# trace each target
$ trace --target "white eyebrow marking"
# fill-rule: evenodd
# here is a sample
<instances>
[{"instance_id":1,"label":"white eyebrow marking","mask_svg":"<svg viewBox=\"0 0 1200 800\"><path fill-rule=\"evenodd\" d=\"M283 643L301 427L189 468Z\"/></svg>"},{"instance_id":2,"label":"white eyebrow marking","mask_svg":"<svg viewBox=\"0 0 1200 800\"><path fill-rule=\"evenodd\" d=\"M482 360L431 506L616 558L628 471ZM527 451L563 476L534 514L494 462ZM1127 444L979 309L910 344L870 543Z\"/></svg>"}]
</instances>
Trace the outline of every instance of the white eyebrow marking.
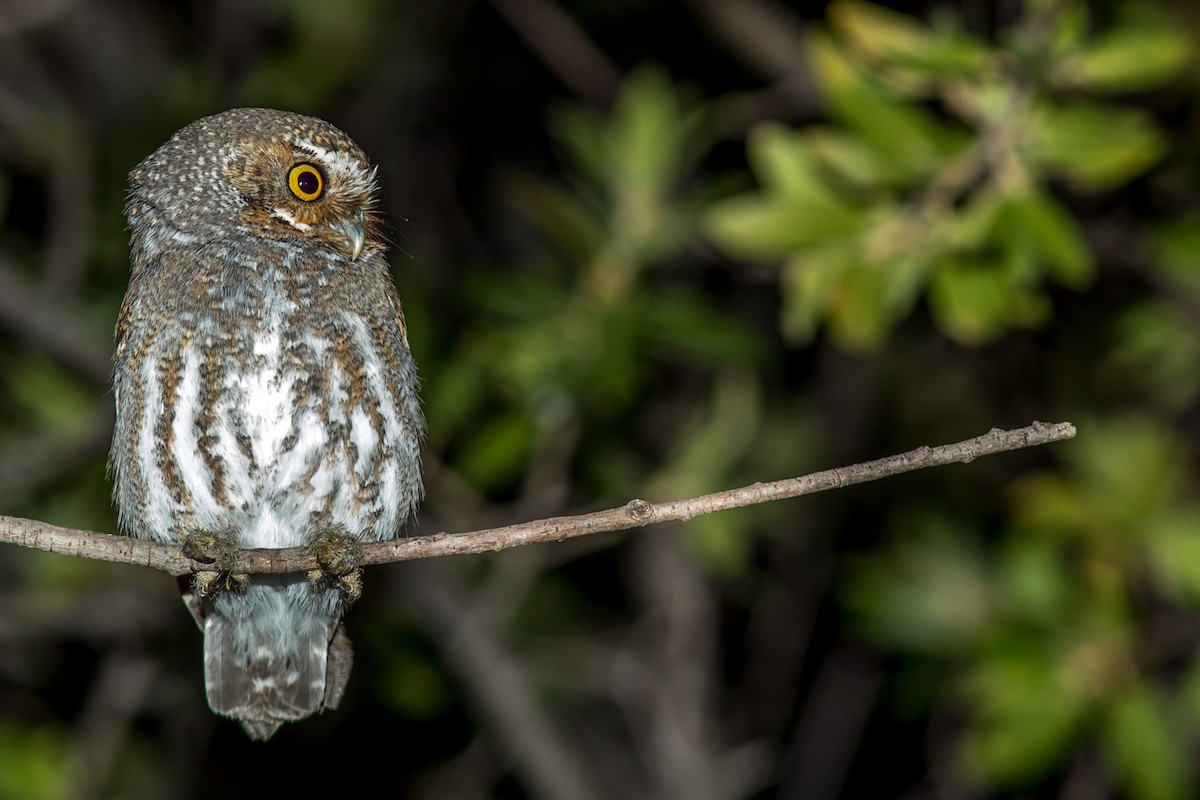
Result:
<instances>
[{"instance_id":1,"label":"white eyebrow marking","mask_svg":"<svg viewBox=\"0 0 1200 800\"><path fill-rule=\"evenodd\" d=\"M316 144L306 139L300 139L293 142L299 147L308 151L328 168L333 171L338 171L348 174L353 174L361 170L361 166L356 158L343 151L332 151Z\"/></svg>"},{"instance_id":2,"label":"white eyebrow marking","mask_svg":"<svg viewBox=\"0 0 1200 800\"><path fill-rule=\"evenodd\" d=\"M300 231L305 231L309 230L311 226L306 223L300 222L295 219L291 212L284 208L274 207L272 215L287 222Z\"/></svg>"}]
</instances>

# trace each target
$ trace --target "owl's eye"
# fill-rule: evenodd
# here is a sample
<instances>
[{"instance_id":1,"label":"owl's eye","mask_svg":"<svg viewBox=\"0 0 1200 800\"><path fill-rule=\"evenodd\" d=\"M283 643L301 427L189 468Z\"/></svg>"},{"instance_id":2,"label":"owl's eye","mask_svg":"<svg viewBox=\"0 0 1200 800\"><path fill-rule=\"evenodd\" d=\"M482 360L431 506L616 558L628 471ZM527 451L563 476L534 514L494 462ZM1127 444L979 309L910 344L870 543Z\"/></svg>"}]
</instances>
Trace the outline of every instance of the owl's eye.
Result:
<instances>
[{"instance_id":1,"label":"owl's eye","mask_svg":"<svg viewBox=\"0 0 1200 800\"><path fill-rule=\"evenodd\" d=\"M302 163L291 168L288 177L289 188L296 197L307 202L313 201L319 198L323 192L324 182L321 172L312 164Z\"/></svg>"}]
</instances>

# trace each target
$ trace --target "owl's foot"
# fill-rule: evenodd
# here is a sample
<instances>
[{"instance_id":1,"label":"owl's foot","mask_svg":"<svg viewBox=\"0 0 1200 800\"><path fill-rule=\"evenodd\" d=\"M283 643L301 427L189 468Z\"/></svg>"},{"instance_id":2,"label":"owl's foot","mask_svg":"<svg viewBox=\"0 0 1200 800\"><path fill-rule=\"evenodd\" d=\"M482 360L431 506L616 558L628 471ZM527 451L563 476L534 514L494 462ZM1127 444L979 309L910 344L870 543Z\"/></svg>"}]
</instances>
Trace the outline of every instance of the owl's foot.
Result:
<instances>
[{"instance_id":1,"label":"owl's foot","mask_svg":"<svg viewBox=\"0 0 1200 800\"><path fill-rule=\"evenodd\" d=\"M225 592L240 593L244 592L250 583L248 574L236 574L229 572L199 571L193 575L192 588L197 597L207 600Z\"/></svg>"},{"instance_id":2,"label":"owl's foot","mask_svg":"<svg viewBox=\"0 0 1200 800\"><path fill-rule=\"evenodd\" d=\"M235 534L228 532L201 532L189 533L184 536L181 549L184 555L192 559L212 564L215 569L199 571L193 576L192 587L196 595L203 599L209 599L222 592L242 592L249 584L249 576L245 574L233 574L240 548L240 544Z\"/></svg>"},{"instance_id":3,"label":"owl's foot","mask_svg":"<svg viewBox=\"0 0 1200 800\"><path fill-rule=\"evenodd\" d=\"M355 569L348 573L337 575L332 575L319 569L307 572L307 577L310 584L315 590L323 590L327 588L337 588L347 602L352 603L360 597L362 592L362 569Z\"/></svg>"},{"instance_id":4,"label":"owl's foot","mask_svg":"<svg viewBox=\"0 0 1200 800\"><path fill-rule=\"evenodd\" d=\"M239 555L240 545L235 534L228 532L197 531L187 533L183 536L181 548L184 555L192 559L212 564L217 572L231 572Z\"/></svg>"},{"instance_id":5,"label":"owl's foot","mask_svg":"<svg viewBox=\"0 0 1200 800\"><path fill-rule=\"evenodd\" d=\"M309 572L307 576L310 583L315 589L335 588L339 590L347 602L354 602L362 593L362 573L358 566L359 560L359 540L343 528L331 528L314 535L308 547L318 561L320 568Z\"/></svg>"}]
</instances>

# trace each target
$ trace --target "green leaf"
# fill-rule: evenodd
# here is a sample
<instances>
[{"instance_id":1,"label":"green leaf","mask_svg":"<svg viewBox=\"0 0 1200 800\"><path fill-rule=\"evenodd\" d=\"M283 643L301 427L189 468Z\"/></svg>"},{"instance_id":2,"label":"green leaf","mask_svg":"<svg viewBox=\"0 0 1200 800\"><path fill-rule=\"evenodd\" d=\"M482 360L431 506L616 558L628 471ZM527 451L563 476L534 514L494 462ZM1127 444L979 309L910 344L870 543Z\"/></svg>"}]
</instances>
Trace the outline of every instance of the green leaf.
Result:
<instances>
[{"instance_id":1,"label":"green leaf","mask_svg":"<svg viewBox=\"0 0 1200 800\"><path fill-rule=\"evenodd\" d=\"M957 31L935 31L907 15L897 13L874 4L852 0L837 0L827 8L826 15L833 27L854 46L871 57L947 75L975 73L984 66L989 56L989 51L983 44Z\"/></svg>"},{"instance_id":2,"label":"green leaf","mask_svg":"<svg viewBox=\"0 0 1200 800\"><path fill-rule=\"evenodd\" d=\"M1161 420L1146 416L1132 416L1088 424L1088 435L1079 438L1076 445L1063 453L1070 461L1077 482L1085 492L1094 517L1093 525L1103 534L1142 537L1148 520L1158 520L1165 509L1171 508L1182 487L1191 483L1182 447L1177 434Z\"/></svg>"},{"instance_id":3,"label":"green leaf","mask_svg":"<svg viewBox=\"0 0 1200 800\"><path fill-rule=\"evenodd\" d=\"M1004 639L972 668L964 684L965 693L975 710L963 739L967 766L978 775L1003 786L1015 785L1039 777L1052 770L1074 743L1088 706L1084 685L1073 675L1066 674L1059 663L1060 654L1037 639L1014 638Z\"/></svg>"},{"instance_id":4,"label":"green leaf","mask_svg":"<svg viewBox=\"0 0 1200 800\"><path fill-rule=\"evenodd\" d=\"M1167 702L1151 686L1138 682L1107 702L1102 729L1105 750L1131 800L1182 800L1193 796L1190 784L1188 758L1183 731L1169 718Z\"/></svg>"},{"instance_id":5,"label":"green leaf","mask_svg":"<svg viewBox=\"0 0 1200 800\"><path fill-rule=\"evenodd\" d=\"M622 178L625 183L640 183L659 192L665 192L687 164L691 163L698 153L696 134L701 121L701 115L686 108L664 70L656 67L643 67L636 70L628 77L614 106L610 129L610 155L621 156L616 162L622 171Z\"/></svg>"},{"instance_id":6,"label":"green leaf","mask_svg":"<svg viewBox=\"0 0 1200 800\"><path fill-rule=\"evenodd\" d=\"M1058 0L1029 0L1026 4L1026 13L1034 16L1042 24L1018 27L1017 31L1029 38L1039 39L1045 37L1045 45L1051 55L1070 54L1077 52L1093 27L1092 17L1088 4L1075 2L1063 3ZM1021 46L1028 47L1028 43L1020 42Z\"/></svg>"},{"instance_id":7,"label":"green leaf","mask_svg":"<svg viewBox=\"0 0 1200 800\"><path fill-rule=\"evenodd\" d=\"M914 278L924 273L924 262L918 257L899 257L877 262L856 260L844 274L840 283L830 295L827 303L828 323L831 334L841 345L854 350L863 350L879 346L896 321L908 313L915 298L909 290L916 288Z\"/></svg>"},{"instance_id":8,"label":"green leaf","mask_svg":"<svg viewBox=\"0 0 1200 800\"><path fill-rule=\"evenodd\" d=\"M894 97L877 81L848 59L830 38L814 33L809 36L809 50L813 63L813 71L818 80L830 114L852 128L865 139L922 174L930 174L947 157L962 147L965 141L961 133L954 131L917 105Z\"/></svg>"},{"instance_id":9,"label":"green leaf","mask_svg":"<svg viewBox=\"0 0 1200 800\"><path fill-rule=\"evenodd\" d=\"M443 441L468 420L472 418L485 398L486 390L486 377L480 367L470 359L441 361L442 369L423 382L423 397L429 436L432 441Z\"/></svg>"},{"instance_id":10,"label":"green leaf","mask_svg":"<svg viewBox=\"0 0 1200 800\"><path fill-rule=\"evenodd\" d=\"M1153 227L1148 231L1147 242L1153 253L1155 268L1170 278L1177 288L1190 294L1194 302L1200 300L1200 218L1192 213L1179 219Z\"/></svg>"},{"instance_id":11,"label":"green leaf","mask_svg":"<svg viewBox=\"0 0 1200 800\"><path fill-rule=\"evenodd\" d=\"M723 580L732 580L744 575L755 539L747 534L748 520L753 513L744 509L734 509L733 513L705 515L689 522L687 528L687 545L707 574Z\"/></svg>"},{"instance_id":12,"label":"green leaf","mask_svg":"<svg viewBox=\"0 0 1200 800\"><path fill-rule=\"evenodd\" d=\"M856 134L832 128L813 127L801 133L810 151L824 166L849 181L867 190L879 187L891 188L907 187L925 178L925 173L904 160L895 158L891 152Z\"/></svg>"},{"instance_id":13,"label":"green leaf","mask_svg":"<svg viewBox=\"0 0 1200 800\"><path fill-rule=\"evenodd\" d=\"M846 204L822 172L808 141L800 134L776 123L766 123L757 127L751 134L748 144L748 155L752 169L769 193L779 198L783 204L795 209L828 204L841 207Z\"/></svg>"},{"instance_id":14,"label":"green leaf","mask_svg":"<svg viewBox=\"0 0 1200 800\"><path fill-rule=\"evenodd\" d=\"M457 467L475 486L485 489L495 489L516 478L528 456L534 437L533 427L529 420L521 414L510 413L495 417L482 430L475 434L456 460Z\"/></svg>"},{"instance_id":15,"label":"green leaf","mask_svg":"<svg viewBox=\"0 0 1200 800\"><path fill-rule=\"evenodd\" d=\"M997 586L1000 601L1017 618L1049 627L1063 622L1063 615L1067 613L1074 586L1066 569L1064 553L1058 543L1043 538L1011 537L1002 546L998 557Z\"/></svg>"},{"instance_id":16,"label":"green leaf","mask_svg":"<svg viewBox=\"0 0 1200 800\"><path fill-rule=\"evenodd\" d=\"M778 258L811 245L846 237L857 231L863 223L863 210L845 198L829 183L804 138L776 124L765 124L753 131L749 143L749 156L753 170L764 187L763 191L744 194L711 204L702 223L714 242L738 258Z\"/></svg>"},{"instance_id":17,"label":"green leaf","mask_svg":"<svg viewBox=\"0 0 1200 800\"><path fill-rule=\"evenodd\" d=\"M835 201L828 204L814 203L810 206L797 208L757 195L744 195L713 204L702 221L702 226L714 243L735 258L751 260L777 259L830 239L848 236L858 228L861 219L848 208L841 206Z\"/></svg>"},{"instance_id":18,"label":"green leaf","mask_svg":"<svg viewBox=\"0 0 1200 800\"><path fill-rule=\"evenodd\" d=\"M944 259L934 270L929 292L930 307L943 331L963 344L978 344L995 338L1009 326L1035 327L1045 322L1051 314L1051 306L1046 298L1013 283L1008 266L1004 263L951 259Z\"/></svg>"},{"instance_id":19,"label":"green leaf","mask_svg":"<svg viewBox=\"0 0 1200 800\"><path fill-rule=\"evenodd\" d=\"M1036 474L1023 479L1015 485L1013 495L1014 514L1019 524L1033 531L1091 540L1109 550L1114 543L1140 547L1150 529L1175 511L1175 496L1191 480L1176 435L1163 423L1150 417L1131 416L1082 422L1079 429L1085 432L1060 451L1071 467L1067 475Z\"/></svg>"},{"instance_id":20,"label":"green leaf","mask_svg":"<svg viewBox=\"0 0 1200 800\"><path fill-rule=\"evenodd\" d=\"M1091 253L1074 217L1059 203L1046 193L1035 191L1007 198L1006 211L1013 216L1013 226L1004 228L1004 234L1008 240L1026 238L1045 262L1053 275L1066 285L1076 289L1084 288L1094 276L1094 264Z\"/></svg>"},{"instance_id":21,"label":"green leaf","mask_svg":"<svg viewBox=\"0 0 1200 800\"><path fill-rule=\"evenodd\" d=\"M36 728L26 725L16 726L6 722L0 725L0 800L58 800L66 797L72 774L72 769L65 736L58 730L44 727Z\"/></svg>"},{"instance_id":22,"label":"green leaf","mask_svg":"<svg viewBox=\"0 0 1200 800\"><path fill-rule=\"evenodd\" d=\"M998 222L1006 202L1005 196L996 191L985 189L971 195L963 206L957 210L952 218L944 223L943 235L948 247L955 252L966 253L989 249L997 228Z\"/></svg>"},{"instance_id":23,"label":"green leaf","mask_svg":"<svg viewBox=\"0 0 1200 800\"><path fill-rule=\"evenodd\" d=\"M1029 158L1043 169L1063 176L1087 190L1099 190L1114 187L1141 173L1161 158L1166 148L1162 136L1148 116L1138 111L1110 109L1082 102L1067 105L1040 104L1027 118L1024 147Z\"/></svg>"},{"instance_id":24,"label":"green leaf","mask_svg":"<svg viewBox=\"0 0 1200 800\"><path fill-rule=\"evenodd\" d=\"M655 66L643 66L630 74L623 84L609 116L603 120L590 111L577 107L559 111L552 119L553 128L576 162L590 179L609 188L615 197L632 189L661 195L666 193L684 170L693 164L707 146L707 138L701 134L706 111L703 106L687 107L664 70Z\"/></svg>"},{"instance_id":25,"label":"green leaf","mask_svg":"<svg viewBox=\"0 0 1200 800\"><path fill-rule=\"evenodd\" d=\"M1067 59L1056 70L1056 82L1064 86L1098 92L1133 92L1152 88L1180 73L1193 58L1192 41L1183 29L1140 29L1123 27L1114 29L1096 40L1094 44L1075 57Z\"/></svg>"},{"instance_id":26,"label":"green leaf","mask_svg":"<svg viewBox=\"0 0 1200 800\"><path fill-rule=\"evenodd\" d=\"M1174 411L1181 411L1193 403L1200 392L1200 370L1195 369L1200 360L1200 338L1190 312L1172 299L1155 299L1132 304L1114 321L1115 341L1101 372L1106 384L1121 389L1135 388L1155 403Z\"/></svg>"},{"instance_id":27,"label":"green leaf","mask_svg":"<svg viewBox=\"0 0 1200 800\"><path fill-rule=\"evenodd\" d=\"M1181 508L1150 524L1146 532L1148 554L1155 573L1164 588L1195 608L1200 607L1200 510L1193 508Z\"/></svg>"},{"instance_id":28,"label":"green leaf","mask_svg":"<svg viewBox=\"0 0 1200 800\"><path fill-rule=\"evenodd\" d=\"M757 362L765 350L767 342L740 321L716 310L704 298L679 291L661 291L654 294L643 294L632 300L638 307L637 316L648 345L656 350L667 349L706 365L718 362L741 365Z\"/></svg>"},{"instance_id":29,"label":"green leaf","mask_svg":"<svg viewBox=\"0 0 1200 800\"><path fill-rule=\"evenodd\" d=\"M756 376L742 369L722 372L714 389L709 408L687 427L663 467L645 490L651 497L684 497L702 494L728 482L732 466L755 444L761 410L760 386ZM746 535L745 524L748 511L731 515L711 515L688 524L688 544L701 565L711 574L727 578L737 575L743 569L752 538Z\"/></svg>"},{"instance_id":30,"label":"green leaf","mask_svg":"<svg viewBox=\"0 0 1200 800\"><path fill-rule=\"evenodd\" d=\"M795 255L786 262L779 285L784 301L781 323L785 335L796 341L803 341L813 336L822 323L827 323L831 334L842 345L853 350L866 350L879 345L893 325L911 311L923 287L928 264L922 253L905 250L881 261L869 261L862 256L860 247L854 242L837 242L827 246L810 248ZM871 235L875 238L887 221L887 213L875 214Z\"/></svg>"},{"instance_id":31,"label":"green leaf","mask_svg":"<svg viewBox=\"0 0 1200 800\"><path fill-rule=\"evenodd\" d=\"M1010 495L1014 519L1018 526L1038 533L1066 537L1075 536L1089 527L1093 519L1092 510L1085 495L1074 482L1060 474L1036 472L1019 477L1012 485Z\"/></svg>"},{"instance_id":32,"label":"green leaf","mask_svg":"<svg viewBox=\"0 0 1200 800\"><path fill-rule=\"evenodd\" d=\"M89 423L95 398L93 391L82 386L74 376L62 369L55 362L34 356L10 360L0 378L0 386L15 398L34 422L30 428L55 430L61 433L77 432Z\"/></svg>"},{"instance_id":33,"label":"green leaf","mask_svg":"<svg viewBox=\"0 0 1200 800\"><path fill-rule=\"evenodd\" d=\"M815 335L825 317L826 306L833 291L840 281L842 275L849 267L852 256L845 247L827 247L814 249L806 253L789 258L780 277L780 290L782 297L781 326L786 337L794 341L807 341Z\"/></svg>"},{"instance_id":34,"label":"green leaf","mask_svg":"<svg viewBox=\"0 0 1200 800\"><path fill-rule=\"evenodd\" d=\"M968 652L990 634L997 608L987 572L985 553L966 531L951 520L930 514L911 515L899 516L893 526L903 528L906 536L895 547L877 556L861 557L851 562L842 595L856 627L871 640L888 647L943 657Z\"/></svg>"}]
</instances>

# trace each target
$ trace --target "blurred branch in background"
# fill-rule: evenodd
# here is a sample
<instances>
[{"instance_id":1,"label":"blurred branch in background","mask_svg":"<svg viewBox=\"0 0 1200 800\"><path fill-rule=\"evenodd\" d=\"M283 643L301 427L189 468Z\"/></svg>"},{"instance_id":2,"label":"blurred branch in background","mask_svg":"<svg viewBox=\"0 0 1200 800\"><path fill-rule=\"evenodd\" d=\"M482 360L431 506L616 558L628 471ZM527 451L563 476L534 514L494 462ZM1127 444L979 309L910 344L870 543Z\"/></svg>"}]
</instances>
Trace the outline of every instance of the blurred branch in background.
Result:
<instances>
[{"instance_id":1,"label":"blurred branch in background","mask_svg":"<svg viewBox=\"0 0 1200 800\"><path fill-rule=\"evenodd\" d=\"M404 598L413 609L416 618L444 654L447 662L472 692L474 701L490 721L496 746L511 754L519 773L525 777L533 795L548 800L598 800L609 795L598 791L582 760L565 746L535 699L519 666L496 640L488 624L466 599L467 589L454 574L446 570L410 569L402 570L393 582L398 596Z\"/></svg>"},{"instance_id":2,"label":"blurred branch in background","mask_svg":"<svg viewBox=\"0 0 1200 800\"><path fill-rule=\"evenodd\" d=\"M13 268L7 260L0 255L0 325L95 386L108 387L111 382L111 347L105 338L99 339L94 332L81 327L79 321L83 316L70 303L37 290Z\"/></svg>"},{"instance_id":3,"label":"blurred branch in background","mask_svg":"<svg viewBox=\"0 0 1200 800\"><path fill-rule=\"evenodd\" d=\"M3 15L0 15L0 37L7 37L16 35L37 27L51 23L55 18L69 10L78 0L11 0L3 6Z\"/></svg>"},{"instance_id":4,"label":"blurred branch in background","mask_svg":"<svg viewBox=\"0 0 1200 800\"><path fill-rule=\"evenodd\" d=\"M753 124L772 118L790 119L811 117L821 110L822 100L814 80L812 61L807 47L804 25L791 9L772 0L688 0L706 24L734 50L738 57L759 75L772 82L765 88L725 96L720 102L720 114L724 126L731 134L743 132Z\"/></svg>"},{"instance_id":5,"label":"blurred branch in background","mask_svg":"<svg viewBox=\"0 0 1200 800\"><path fill-rule=\"evenodd\" d=\"M95 414L67 431L44 432L36 435L14 436L5 441L0 452L0 508L16 507L28 501L64 474L77 470L106 455L112 439L113 411L106 406L97 410Z\"/></svg>"},{"instance_id":6,"label":"blurred branch in background","mask_svg":"<svg viewBox=\"0 0 1200 800\"><path fill-rule=\"evenodd\" d=\"M621 76L616 66L592 43L583 29L553 0L492 0L492 4L533 52L537 54L554 74L582 100L597 108L608 108L620 88Z\"/></svg>"}]
</instances>

